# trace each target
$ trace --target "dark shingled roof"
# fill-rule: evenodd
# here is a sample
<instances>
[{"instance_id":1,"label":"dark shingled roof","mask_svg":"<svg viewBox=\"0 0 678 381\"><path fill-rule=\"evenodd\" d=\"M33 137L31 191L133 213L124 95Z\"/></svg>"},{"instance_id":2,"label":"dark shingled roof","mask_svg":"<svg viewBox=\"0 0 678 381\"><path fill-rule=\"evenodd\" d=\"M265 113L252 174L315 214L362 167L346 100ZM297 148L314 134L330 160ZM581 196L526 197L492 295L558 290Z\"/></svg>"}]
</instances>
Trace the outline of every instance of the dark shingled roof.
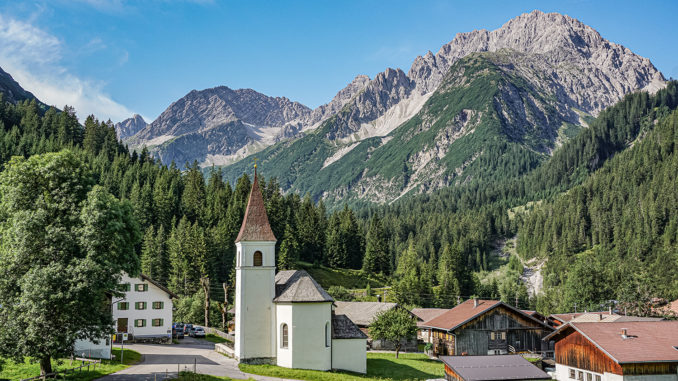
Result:
<instances>
[{"instance_id":1,"label":"dark shingled roof","mask_svg":"<svg viewBox=\"0 0 678 381\"><path fill-rule=\"evenodd\" d=\"M235 242L246 241L277 241L272 231L268 220L262 195L258 185L258 179L255 168L254 182L253 183L241 228Z\"/></svg>"},{"instance_id":2,"label":"dark shingled roof","mask_svg":"<svg viewBox=\"0 0 678 381\"><path fill-rule=\"evenodd\" d=\"M335 313L345 315L356 324L359 326L367 327L373 322L378 314L392 309L398 306L396 303L374 302L357 302L335 301L336 306Z\"/></svg>"},{"instance_id":3,"label":"dark shingled roof","mask_svg":"<svg viewBox=\"0 0 678 381\"><path fill-rule=\"evenodd\" d=\"M158 282L143 274L140 274L140 278L151 283L165 292L172 298L177 299L179 298L176 294L169 290L169 289Z\"/></svg>"},{"instance_id":4,"label":"dark shingled roof","mask_svg":"<svg viewBox=\"0 0 678 381\"><path fill-rule=\"evenodd\" d=\"M487 356L442 356L439 358L465 381L480 380L552 380L550 376L519 355L491 355Z\"/></svg>"},{"instance_id":5,"label":"dark shingled roof","mask_svg":"<svg viewBox=\"0 0 678 381\"><path fill-rule=\"evenodd\" d=\"M276 296L273 302L334 302L333 298L304 270L289 270L277 272L275 279L275 288Z\"/></svg>"},{"instance_id":6,"label":"dark shingled roof","mask_svg":"<svg viewBox=\"0 0 678 381\"><path fill-rule=\"evenodd\" d=\"M332 319L332 339L367 339L367 335L360 330L346 315L338 314L333 314Z\"/></svg>"}]
</instances>

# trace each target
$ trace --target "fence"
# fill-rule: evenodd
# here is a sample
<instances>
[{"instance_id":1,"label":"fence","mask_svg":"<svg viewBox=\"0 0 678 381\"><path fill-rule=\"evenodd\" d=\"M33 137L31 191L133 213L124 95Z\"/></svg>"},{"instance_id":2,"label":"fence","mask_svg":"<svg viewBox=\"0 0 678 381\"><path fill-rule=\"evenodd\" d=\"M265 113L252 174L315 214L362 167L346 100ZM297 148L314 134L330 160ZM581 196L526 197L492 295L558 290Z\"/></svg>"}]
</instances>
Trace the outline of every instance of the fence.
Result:
<instances>
[{"instance_id":1,"label":"fence","mask_svg":"<svg viewBox=\"0 0 678 381\"><path fill-rule=\"evenodd\" d=\"M21 381L44 380L50 378L57 379L60 375L63 380L68 373L74 373L77 371L82 371L82 368L87 367L87 372L92 365L94 372L96 369L96 365L101 363L101 360L95 360L77 357L75 360L82 361L82 365L78 367L67 369L63 371L55 372L26 379L22 379Z\"/></svg>"}]
</instances>

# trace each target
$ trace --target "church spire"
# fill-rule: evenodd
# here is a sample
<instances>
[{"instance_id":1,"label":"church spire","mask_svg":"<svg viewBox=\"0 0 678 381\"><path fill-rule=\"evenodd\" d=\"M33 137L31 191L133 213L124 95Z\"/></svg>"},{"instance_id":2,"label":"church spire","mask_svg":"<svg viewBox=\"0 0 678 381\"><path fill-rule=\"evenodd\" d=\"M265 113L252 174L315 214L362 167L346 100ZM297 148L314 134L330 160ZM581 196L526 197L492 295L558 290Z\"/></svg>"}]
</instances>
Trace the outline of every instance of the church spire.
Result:
<instances>
[{"instance_id":1,"label":"church spire","mask_svg":"<svg viewBox=\"0 0 678 381\"><path fill-rule=\"evenodd\" d=\"M259 188L256 164L255 169L254 179L247 206L241 228L235 242L246 241L277 241L271 229L266 212L262 194Z\"/></svg>"}]
</instances>

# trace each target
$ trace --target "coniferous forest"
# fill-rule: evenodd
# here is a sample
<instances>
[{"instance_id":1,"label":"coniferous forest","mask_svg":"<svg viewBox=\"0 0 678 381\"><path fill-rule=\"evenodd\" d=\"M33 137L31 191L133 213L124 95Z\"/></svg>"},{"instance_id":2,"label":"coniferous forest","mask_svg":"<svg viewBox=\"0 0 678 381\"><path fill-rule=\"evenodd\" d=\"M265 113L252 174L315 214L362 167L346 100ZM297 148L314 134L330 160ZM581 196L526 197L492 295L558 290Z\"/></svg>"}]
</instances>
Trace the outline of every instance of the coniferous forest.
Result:
<instances>
[{"instance_id":1,"label":"coniferous forest","mask_svg":"<svg viewBox=\"0 0 678 381\"><path fill-rule=\"evenodd\" d=\"M275 178L266 178L266 168L260 168L260 184L272 229L277 238L277 261L279 270L308 266L358 270L365 274L387 274L395 301L410 305L449 307L472 296L502 299L523 308L536 308L544 313L569 311L575 302L582 308L597 309L614 299L644 315L650 313L646 302L655 297L678 298L678 277L672 269L678 264L678 158L678 83L672 82L654 95L633 93L600 114L588 128L556 150L548 160L523 176L478 180L432 193L405 198L390 205L362 207L354 210L344 206L331 210L307 195L282 194ZM35 100L16 103L0 102L0 166L12 158L70 149L87 166L92 181L131 205L141 238L136 247L143 273L167 286L181 297L176 315L187 320L200 315L207 294L214 320L220 320L219 304L233 290L235 241L243 217L254 172L245 173L233 184L224 181L219 170L199 168L197 163L158 163L146 151L132 152L117 140L113 124L90 115L81 126L72 107L46 109ZM519 279L523 261L544 261L544 290L533 298ZM484 281L477 274L493 270L497 265L495 250L501 242L517 237L516 254L507 259L503 278Z\"/></svg>"}]
</instances>

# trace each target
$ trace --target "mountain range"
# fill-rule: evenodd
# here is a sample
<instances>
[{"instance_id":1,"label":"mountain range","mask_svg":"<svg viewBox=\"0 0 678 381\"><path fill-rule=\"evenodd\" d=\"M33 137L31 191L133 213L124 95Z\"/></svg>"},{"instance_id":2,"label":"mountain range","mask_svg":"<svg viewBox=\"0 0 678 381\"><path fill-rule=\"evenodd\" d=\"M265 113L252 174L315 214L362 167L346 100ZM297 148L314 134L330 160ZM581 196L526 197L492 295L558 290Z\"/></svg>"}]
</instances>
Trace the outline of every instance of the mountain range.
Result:
<instances>
[{"instance_id":1,"label":"mountain range","mask_svg":"<svg viewBox=\"0 0 678 381\"><path fill-rule=\"evenodd\" d=\"M262 173L278 178L283 189L306 193L330 203L351 201L388 202L407 194L427 192L443 187L499 176L518 175L538 165L565 141L587 126L587 121L628 93L640 90L655 91L666 84L663 76L648 59L638 56L625 47L606 40L594 29L569 16L535 11L514 18L494 31L480 30L458 34L435 54L430 52L416 58L408 72L389 68L373 77L359 75L329 102L313 110L290 99L269 97L250 89L233 90L225 86L191 92L174 103L150 124L126 121L116 126L120 137L133 147L147 146L153 154L167 164L173 161L180 165L197 160L202 166L219 165L227 179L234 180L252 164L248 156L255 154L261 161ZM525 162L514 168L505 168L518 157Z\"/></svg>"}]
</instances>

